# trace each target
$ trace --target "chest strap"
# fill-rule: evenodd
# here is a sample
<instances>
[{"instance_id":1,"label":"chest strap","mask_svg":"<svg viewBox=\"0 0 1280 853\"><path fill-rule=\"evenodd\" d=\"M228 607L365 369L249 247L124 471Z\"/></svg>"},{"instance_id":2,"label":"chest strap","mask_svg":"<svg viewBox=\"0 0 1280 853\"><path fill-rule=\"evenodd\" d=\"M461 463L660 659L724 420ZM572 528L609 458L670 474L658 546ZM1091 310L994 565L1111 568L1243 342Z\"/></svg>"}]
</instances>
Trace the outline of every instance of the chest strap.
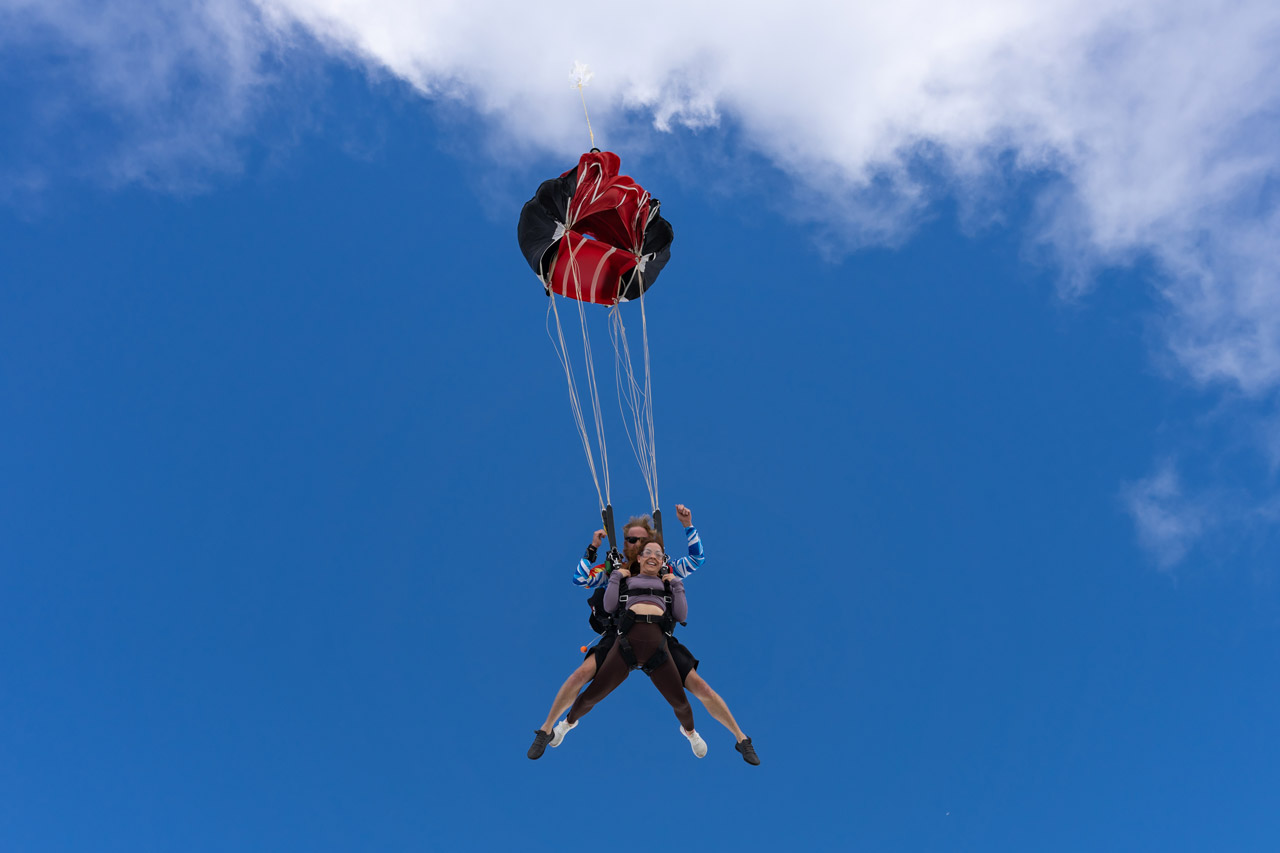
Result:
<instances>
[{"instance_id":1,"label":"chest strap","mask_svg":"<svg viewBox=\"0 0 1280 853\"><path fill-rule=\"evenodd\" d=\"M664 577L663 582L664 586L661 591L642 588L629 589L627 577L620 581L618 598L621 607L631 597L648 596L662 598L669 608L673 600L673 596L669 579Z\"/></svg>"}]
</instances>

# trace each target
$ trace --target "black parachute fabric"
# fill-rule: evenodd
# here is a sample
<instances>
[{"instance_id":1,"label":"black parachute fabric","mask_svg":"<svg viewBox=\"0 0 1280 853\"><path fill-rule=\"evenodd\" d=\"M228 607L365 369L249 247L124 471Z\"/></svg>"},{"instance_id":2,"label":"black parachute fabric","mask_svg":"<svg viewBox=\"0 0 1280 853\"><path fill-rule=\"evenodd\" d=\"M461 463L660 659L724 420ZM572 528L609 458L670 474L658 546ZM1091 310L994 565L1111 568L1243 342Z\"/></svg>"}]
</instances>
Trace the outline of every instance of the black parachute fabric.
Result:
<instances>
[{"instance_id":1,"label":"black parachute fabric","mask_svg":"<svg viewBox=\"0 0 1280 853\"><path fill-rule=\"evenodd\" d=\"M673 228L659 213L659 202L628 177L618 174L620 159L611 152L593 151L583 155L577 167L543 183L522 210L518 226L518 237L525 259L548 291L576 299L610 305L636 298L653 284L670 257Z\"/></svg>"}]
</instances>

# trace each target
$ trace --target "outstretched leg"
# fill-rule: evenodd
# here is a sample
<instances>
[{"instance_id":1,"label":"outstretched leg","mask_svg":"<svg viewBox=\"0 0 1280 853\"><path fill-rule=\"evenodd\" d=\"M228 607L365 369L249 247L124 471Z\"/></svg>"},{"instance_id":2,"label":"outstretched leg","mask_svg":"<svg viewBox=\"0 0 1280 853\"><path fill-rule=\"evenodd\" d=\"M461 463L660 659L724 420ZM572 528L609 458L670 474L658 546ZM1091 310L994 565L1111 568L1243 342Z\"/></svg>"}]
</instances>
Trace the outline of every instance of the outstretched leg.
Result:
<instances>
[{"instance_id":1,"label":"outstretched leg","mask_svg":"<svg viewBox=\"0 0 1280 853\"><path fill-rule=\"evenodd\" d=\"M724 701L701 677L696 670L691 670L684 683L685 688L701 702L711 716L727 728L734 736L736 741L742 741L746 736L736 722L727 705Z\"/></svg>"},{"instance_id":2,"label":"outstretched leg","mask_svg":"<svg viewBox=\"0 0 1280 853\"><path fill-rule=\"evenodd\" d=\"M574 725L600 701L624 681L629 674L629 668L622 660L616 643L609 651L591 683L574 701L566 719L569 724Z\"/></svg>"},{"instance_id":3,"label":"outstretched leg","mask_svg":"<svg viewBox=\"0 0 1280 853\"><path fill-rule=\"evenodd\" d=\"M663 665L650 674L650 678L655 686L672 707L685 732L694 732L694 719L689 702L680 681L678 670L674 662L668 657Z\"/></svg>"},{"instance_id":4,"label":"outstretched leg","mask_svg":"<svg viewBox=\"0 0 1280 853\"><path fill-rule=\"evenodd\" d=\"M555 723L561 715L573 702L583 687L596 675L597 667L595 655L590 655L583 662L566 680L557 693L545 722L540 730L550 734Z\"/></svg>"},{"instance_id":5,"label":"outstretched leg","mask_svg":"<svg viewBox=\"0 0 1280 853\"><path fill-rule=\"evenodd\" d=\"M679 669L669 653L662 665L649 674L651 681L672 707L685 732L694 732L694 721L692 711L681 681ZM644 665L663 645L663 633L657 625L650 623L641 623L634 626L628 636L637 662Z\"/></svg>"}]
</instances>

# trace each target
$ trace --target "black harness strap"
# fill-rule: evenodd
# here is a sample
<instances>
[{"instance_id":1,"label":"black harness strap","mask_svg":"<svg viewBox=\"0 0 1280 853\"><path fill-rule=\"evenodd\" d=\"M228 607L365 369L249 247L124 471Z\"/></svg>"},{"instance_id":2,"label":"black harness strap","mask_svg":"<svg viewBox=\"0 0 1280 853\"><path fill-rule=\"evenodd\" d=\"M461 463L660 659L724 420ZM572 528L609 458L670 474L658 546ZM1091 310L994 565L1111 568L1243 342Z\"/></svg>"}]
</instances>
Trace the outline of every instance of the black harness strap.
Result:
<instances>
[{"instance_id":1,"label":"black harness strap","mask_svg":"<svg viewBox=\"0 0 1280 853\"><path fill-rule=\"evenodd\" d=\"M620 580L618 610L622 615L615 619L618 626L618 646L620 655L631 671L637 668L650 675L664 664L669 657L667 638L674 629L675 620L672 614L673 602L669 579L664 577L664 591L662 596L665 603L665 611L662 615L635 614L626 608L626 602L628 598L627 577ZM660 646L643 664L639 663L632 647L626 636L634 625L638 623L659 624L662 634ZM636 595L657 595L656 591L643 590Z\"/></svg>"},{"instance_id":2,"label":"black harness strap","mask_svg":"<svg viewBox=\"0 0 1280 853\"><path fill-rule=\"evenodd\" d=\"M590 611L589 620L589 625L595 633L604 634L616 625L613 616L603 609L603 598L606 591L605 587L598 587L588 599Z\"/></svg>"},{"instance_id":3,"label":"black harness strap","mask_svg":"<svg viewBox=\"0 0 1280 853\"><path fill-rule=\"evenodd\" d=\"M649 659L642 664L638 663L635 653L625 634L620 634L617 641L620 655L629 668L633 670L639 668L647 674L651 674L665 663L669 657L667 642L667 635L663 632L660 646Z\"/></svg>"},{"instance_id":4,"label":"black harness strap","mask_svg":"<svg viewBox=\"0 0 1280 853\"><path fill-rule=\"evenodd\" d=\"M669 574L662 577L664 588L661 594L655 590L642 589L634 593L635 596L650 596L662 598L667 611L671 612L673 605L673 596L670 583ZM619 589L618 608L624 610L631 594L628 590L628 578L621 578Z\"/></svg>"}]
</instances>

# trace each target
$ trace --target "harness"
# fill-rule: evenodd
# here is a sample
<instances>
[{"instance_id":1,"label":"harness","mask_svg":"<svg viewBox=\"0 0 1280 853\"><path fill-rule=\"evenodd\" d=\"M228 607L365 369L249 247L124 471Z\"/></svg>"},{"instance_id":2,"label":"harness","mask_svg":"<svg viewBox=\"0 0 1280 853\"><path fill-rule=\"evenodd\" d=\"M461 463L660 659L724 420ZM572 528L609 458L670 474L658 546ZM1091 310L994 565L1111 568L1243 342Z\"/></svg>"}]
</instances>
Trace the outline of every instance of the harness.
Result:
<instances>
[{"instance_id":1,"label":"harness","mask_svg":"<svg viewBox=\"0 0 1280 853\"><path fill-rule=\"evenodd\" d=\"M589 625L594 632L602 635L616 627L616 622L614 616L604 609L603 598L607 588L602 586L596 588L589 597L588 604L590 609L589 618ZM624 564L623 558L614 548L606 556L604 572L608 575ZM587 562L594 562L597 553L595 546L589 546L586 555Z\"/></svg>"},{"instance_id":2,"label":"harness","mask_svg":"<svg viewBox=\"0 0 1280 853\"><path fill-rule=\"evenodd\" d=\"M607 590L603 587L597 587L592 593L588 600L590 609L589 620L589 625L595 633L604 635L615 627L614 617L604 609L603 598Z\"/></svg>"},{"instance_id":3,"label":"harness","mask_svg":"<svg viewBox=\"0 0 1280 853\"><path fill-rule=\"evenodd\" d=\"M622 615L613 619L616 624L618 637L617 642L621 657L631 670L639 668L647 674L651 674L665 663L669 657L667 640L674 630L676 622L673 612L673 599L669 577L666 573L663 577L664 588L662 596L666 609L662 615L635 614L626 607L629 597L627 589L627 577L620 581L617 612ZM636 623L658 624L662 632L661 644L649 659L642 663L638 662L633 649L626 636ZM657 595L656 591L651 592L646 590L642 595Z\"/></svg>"}]
</instances>

